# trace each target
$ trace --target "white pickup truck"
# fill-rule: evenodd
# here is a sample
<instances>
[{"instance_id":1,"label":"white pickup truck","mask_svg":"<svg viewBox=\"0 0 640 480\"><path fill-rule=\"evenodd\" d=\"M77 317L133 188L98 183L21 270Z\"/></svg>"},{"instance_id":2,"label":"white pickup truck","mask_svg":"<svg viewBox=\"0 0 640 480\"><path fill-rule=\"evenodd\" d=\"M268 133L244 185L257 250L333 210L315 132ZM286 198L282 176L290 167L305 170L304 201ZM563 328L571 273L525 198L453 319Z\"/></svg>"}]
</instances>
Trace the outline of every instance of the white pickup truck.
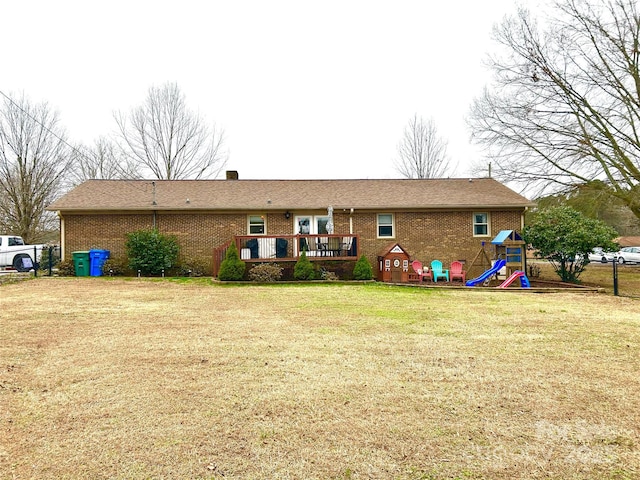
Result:
<instances>
[{"instance_id":1,"label":"white pickup truck","mask_svg":"<svg viewBox=\"0 0 640 480\"><path fill-rule=\"evenodd\" d=\"M35 262L40 262L43 245L26 245L21 236L5 235L0 235L0 267L9 267L21 272L29 271L35 267Z\"/></svg>"}]
</instances>

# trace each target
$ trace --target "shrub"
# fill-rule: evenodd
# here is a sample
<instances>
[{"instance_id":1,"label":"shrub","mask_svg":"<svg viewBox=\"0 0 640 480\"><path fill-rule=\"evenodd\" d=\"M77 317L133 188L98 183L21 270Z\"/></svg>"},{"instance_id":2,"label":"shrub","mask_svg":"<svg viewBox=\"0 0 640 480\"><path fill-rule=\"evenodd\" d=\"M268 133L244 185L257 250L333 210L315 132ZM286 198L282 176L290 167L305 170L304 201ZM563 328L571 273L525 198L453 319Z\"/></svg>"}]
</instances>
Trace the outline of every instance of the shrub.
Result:
<instances>
[{"instance_id":1,"label":"shrub","mask_svg":"<svg viewBox=\"0 0 640 480\"><path fill-rule=\"evenodd\" d=\"M246 267L244 262L240 258L235 243L231 243L230 247L228 248L224 259L221 264L218 274L218 279L222 281L237 281L242 280Z\"/></svg>"},{"instance_id":2,"label":"shrub","mask_svg":"<svg viewBox=\"0 0 640 480\"><path fill-rule=\"evenodd\" d=\"M530 278L538 278L540 277L541 269L539 265L532 263L528 265L528 274Z\"/></svg>"},{"instance_id":3,"label":"shrub","mask_svg":"<svg viewBox=\"0 0 640 480\"><path fill-rule=\"evenodd\" d=\"M294 270L294 278L297 280L312 280L315 274L313 265L307 257L304 249L295 265Z\"/></svg>"},{"instance_id":4,"label":"shrub","mask_svg":"<svg viewBox=\"0 0 640 480\"><path fill-rule=\"evenodd\" d=\"M249 277L252 281L259 282L269 283L270 282L275 282L281 279L283 270L284 269L275 263L262 263L254 266L249 272Z\"/></svg>"},{"instance_id":5,"label":"shrub","mask_svg":"<svg viewBox=\"0 0 640 480\"><path fill-rule=\"evenodd\" d=\"M179 248L176 239L173 237L160 234L156 228L151 230L141 230L127 234L127 240L125 244L129 261L129 267L136 272L140 271L143 275L158 275L164 270L166 271L176 263Z\"/></svg>"},{"instance_id":6,"label":"shrub","mask_svg":"<svg viewBox=\"0 0 640 480\"><path fill-rule=\"evenodd\" d=\"M57 268L59 276L75 276L75 271L74 262L71 260L63 260L58 263Z\"/></svg>"},{"instance_id":7,"label":"shrub","mask_svg":"<svg viewBox=\"0 0 640 480\"><path fill-rule=\"evenodd\" d=\"M339 279L338 275L334 272L323 269L321 273L321 277L323 280L330 281L335 281L339 280Z\"/></svg>"},{"instance_id":8,"label":"shrub","mask_svg":"<svg viewBox=\"0 0 640 480\"><path fill-rule=\"evenodd\" d=\"M126 274L128 270L128 267L125 261L110 258L105 261L102 268L102 272L104 276L121 276Z\"/></svg>"},{"instance_id":9,"label":"shrub","mask_svg":"<svg viewBox=\"0 0 640 480\"><path fill-rule=\"evenodd\" d=\"M208 270L210 271L209 265L201 259L190 258L186 258L180 262L177 266L176 273L178 276L189 277L201 277L206 275Z\"/></svg>"},{"instance_id":10,"label":"shrub","mask_svg":"<svg viewBox=\"0 0 640 480\"><path fill-rule=\"evenodd\" d=\"M363 254L355 264L353 274L353 278L356 280L371 280L373 277L373 273L372 268L367 258Z\"/></svg>"},{"instance_id":11,"label":"shrub","mask_svg":"<svg viewBox=\"0 0 640 480\"><path fill-rule=\"evenodd\" d=\"M43 271L48 271L50 263L52 267L56 267L60 261L59 252L59 247L53 246L45 246L42 251L41 258L39 263L38 268Z\"/></svg>"}]
</instances>

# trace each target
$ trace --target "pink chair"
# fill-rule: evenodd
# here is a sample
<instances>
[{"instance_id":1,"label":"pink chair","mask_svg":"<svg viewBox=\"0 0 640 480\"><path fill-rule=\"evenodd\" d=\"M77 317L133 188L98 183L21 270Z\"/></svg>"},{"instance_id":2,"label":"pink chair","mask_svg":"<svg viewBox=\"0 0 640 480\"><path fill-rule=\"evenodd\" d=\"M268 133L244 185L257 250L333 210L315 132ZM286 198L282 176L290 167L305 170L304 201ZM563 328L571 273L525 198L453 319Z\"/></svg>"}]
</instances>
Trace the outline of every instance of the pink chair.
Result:
<instances>
[{"instance_id":1,"label":"pink chair","mask_svg":"<svg viewBox=\"0 0 640 480\"><path fill-rule=\"evenodd\" d=\"M455 281L453 280L457 278L461 279L463 285L466 281L466 272L463 268L463 264L459 261L455 261L451 263L449 271L450 281Z\"/></svg>"},{"instance_id":2,"label":"pink chair","mask_svg":"<svg viewBox=\"0 0 640 480\"><path fill-rule=\"evenodd\" d=\"M414 260L411 265L416 274L418 275L420 279L420 283L422 283L425 278L432 280L432 275L431 271L427 268L423 268L423 266L421 262L417 260Z\"/></svg>"}]
</instances>

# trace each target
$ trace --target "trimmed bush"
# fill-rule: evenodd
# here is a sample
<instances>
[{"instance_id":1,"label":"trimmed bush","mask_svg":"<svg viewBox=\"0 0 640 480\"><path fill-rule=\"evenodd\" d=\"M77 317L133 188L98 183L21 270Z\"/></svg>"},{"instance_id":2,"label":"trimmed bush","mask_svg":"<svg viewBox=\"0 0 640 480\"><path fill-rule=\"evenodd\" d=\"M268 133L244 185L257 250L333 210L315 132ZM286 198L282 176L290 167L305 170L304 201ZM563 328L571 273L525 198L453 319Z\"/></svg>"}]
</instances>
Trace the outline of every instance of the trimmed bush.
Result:
<instances>
[{"instance_id":1,"label":"trimmed bush","mask_svg":"<svg viewBox=\"0 0 640 480\"><path fill-rule=\"evenodd\" d=\"M222 281L237 281L242 280L245 272L246 265L240 258L235 243L231 243L226 253L225 258L222 262L218 274L218 279Z\"/></svg>"},{"instance_id":2,"label":"trimmed bush","mask_svg":"<svg viewBox=\"0 0 640 480\"><path fill-rule=\"evenodd\" d=\"M73 260L62 260L57 265L57 271L59 276L75 276L75 268Z\"/></svg>"},{"instance_id":3,"label":"trimmed bush","mask_svg":"<svg viewBox=\"0 0 640 480\"><path fill-rule=\"evenodd\" d=\"M57 267L58 263L60 262L59 253L59 248L57 247L45 246L42 251L40 261L37 268L43 271L48 271L50 264L53 268Z\"/></svg>"},{"instance_id":4,"label":"trimmed bush","mask_svg":"<svg viewBox=\"0 0 640 480\"><path fill-rule=\"evenodd\" d=\"M168 271L176 262L179 248L176 239L173 237L160 234L156 228L151 230L141 230L127 234L127 240L125 244L129 261L129 267L135 272L139 271L144 275L156 275L161 274L163 270Z\"/></svg>"},{"instance_id":5,"label":"trimmed bush","mask_svg":"<svg viewBox=\"0 0 640 480\"><path fill-rule=\"evenodd\" d=\"M261 263L263 264L258 264L251 268L248 275L250 280L257 282L261 282L266 283L275 282L281 279L283 270L284 269L275 263Z\"/></svg>"},{"instance_id":6,"label":"trimmed bush","mask_svg":"<svg viewBox=\"0 0 640 480\"><path fill-rule=\"evenodd\" d=\"M334 272L323 269L321 273L321 276L322 280L329 281L338 281L339 279L338 275Z\"/></svg>"},{"instance_id":7,"label":"trimmed bush","mask_svg":"<svg viewBox=\"0 0 640 480\"><path fill-rule=\"evenodd\" d=\"M179 263L176 267L176 275L183 277L201 277L206 275L207 270L211 271L210 270L210 266L204 261L200 259L190 258L186 258Z\"/></svg>"},{"instance_id":8,"label":"trimmed bush","mask_svg":"<svg viewBox=\"0 0 640 480\"><path fill-rule=\"evenodd\" d=\"M306 252L303 250L298 260L295 265L294 270L294 278L297 280L311 280L314 278L315 274L313 265L307 257Z\"/></svg>"},{"instance_id":9,"label":"trimmed bush","mask_svg":"<svg viewBox=\"0 0 640 480\"><path fill-rule=\"evenodd\" d=\"M102 274L105 276L121 276L126 274L129 269L125 261L111 258L105 261L102 268Z\"/></svg>"},{"instance_id":10,"label":"trimmed bush","mask_svg":"<svg viewBox=\"0 0 640 480\"><path fill-rule=\"evenodd\" d=\"M371 265L366 257L362 255L355 264L353 274L353 278L356 280L371 280L373 277L373 271Z\"/></svg>"}]
</instances>

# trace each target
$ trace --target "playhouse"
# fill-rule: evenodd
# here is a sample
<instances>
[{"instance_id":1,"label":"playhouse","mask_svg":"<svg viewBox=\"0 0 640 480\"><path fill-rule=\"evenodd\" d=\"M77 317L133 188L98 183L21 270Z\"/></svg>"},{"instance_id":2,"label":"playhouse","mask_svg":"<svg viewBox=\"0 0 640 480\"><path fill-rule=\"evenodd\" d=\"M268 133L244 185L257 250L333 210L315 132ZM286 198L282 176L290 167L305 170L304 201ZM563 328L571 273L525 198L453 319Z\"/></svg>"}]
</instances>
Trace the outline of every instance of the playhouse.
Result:
<instances>
[{"instance_id":1,"label":"playhouse","mask_svg":"<svg viewBox=\"0 0 640 480\"><path fill-rule=\"evenodd\" d=\"M506 276L510 276L514 271L525 271L525 264L526 258L525 243L520 234L514 230L501 230L491 242L495 250L495 259L505 259Z\"/></svg>"},{"instance_id":2,"label":"playhouse","mask_svg":"<svg viewBox=\"0 0 640 480\"><path fill-rule=\"evenodd\" d=\"M409 280L409 263L410 255L397 243L393 243L378 254L378 281L400 283L407 283Z\"/></svg>"}]
</instances>

